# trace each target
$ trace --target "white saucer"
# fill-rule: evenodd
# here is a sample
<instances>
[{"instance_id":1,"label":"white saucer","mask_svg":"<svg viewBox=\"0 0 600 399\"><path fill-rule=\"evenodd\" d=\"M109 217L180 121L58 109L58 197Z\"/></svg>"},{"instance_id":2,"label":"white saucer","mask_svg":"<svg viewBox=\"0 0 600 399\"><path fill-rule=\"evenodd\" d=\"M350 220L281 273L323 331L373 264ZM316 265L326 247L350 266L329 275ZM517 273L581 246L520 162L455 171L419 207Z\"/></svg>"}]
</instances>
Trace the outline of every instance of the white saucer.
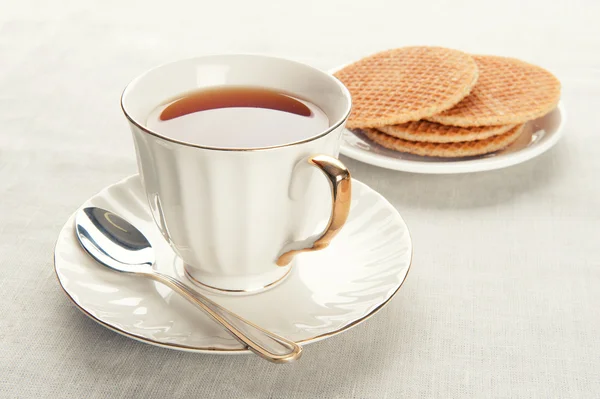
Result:
<instances>
[{"instance_id":1,"label":"white saucer","mask_svg":"<svg viewBox=\"0 0 600 399\"><path fill-rule=\"evenodd\" d=\"M399 289L406 278L412 258L412 244L408 229L398 212L379 194L358 181L353 180L352 203L350 216L344 228L327 249L299 255L289 277L275 288L258 294L246 296L231 296L202 292L217 302L258 325L297 342L305 344L326 338L349 329L372 315L390 300ZM205 314L163 286L143 278L115 273L96 263L79 245L73 231L74 214L69 219L59 234L55 250L55 270L59 281L66 294L85 314L106 327L131 338L162 347L199 352L224 354L249 352ZM157 229L151 217L138 176L133 176L106 188L81 206L101 206L125 218L141 230L149 239L156 251L156 270L186 280L178 270L176 257Z\"/></svg>"},{"instance_id":2,"label":"white saucer","mask_svg":"<svg viewBox=\"0 0 600 399\"><path fill-rule=\"evenodd\" d=\"M428 157L393 151L374 143L359 132L355 132L345 129L341 148L341 152L347 156L366 163L390 169L415 173L438 174L449 174L475 172L498 169L521 163L540 155L556 144L562 135L566 114L563 106L560 102L557 108L545 116L528 123L524 132L518 140L503 150L486 155L460 158L446 158Z\"/></svg>"}]
</instances>

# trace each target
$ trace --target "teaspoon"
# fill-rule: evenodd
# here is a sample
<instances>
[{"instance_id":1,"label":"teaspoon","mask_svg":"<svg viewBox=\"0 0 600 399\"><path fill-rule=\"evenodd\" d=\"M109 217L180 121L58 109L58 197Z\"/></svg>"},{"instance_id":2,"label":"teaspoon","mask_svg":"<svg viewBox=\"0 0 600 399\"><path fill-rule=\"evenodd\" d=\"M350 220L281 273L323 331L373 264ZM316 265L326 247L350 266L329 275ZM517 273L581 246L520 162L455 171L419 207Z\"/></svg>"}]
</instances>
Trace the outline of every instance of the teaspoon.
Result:
<instances>
[{"instance_id":1,"label":"teaspoon","mask_svg":"<svg viewBox=\"0 0 600 399\"><path fill-rule=\"evenodd\" d=\"M302 348L297 344L264 329L244 319L190 288L175 278L158 272L153 268L155 257L154 251L148 239L136 228L118 215L97 207L86 207L77 212L75 223L75 227L77 238L85 250L99 263L115 271L133 274L152 279L165 285L205 312L225 328L239 341L250 350L265 359L275 363L284 363L294 361L301 356Z\"/></svg>"}]
</instances>

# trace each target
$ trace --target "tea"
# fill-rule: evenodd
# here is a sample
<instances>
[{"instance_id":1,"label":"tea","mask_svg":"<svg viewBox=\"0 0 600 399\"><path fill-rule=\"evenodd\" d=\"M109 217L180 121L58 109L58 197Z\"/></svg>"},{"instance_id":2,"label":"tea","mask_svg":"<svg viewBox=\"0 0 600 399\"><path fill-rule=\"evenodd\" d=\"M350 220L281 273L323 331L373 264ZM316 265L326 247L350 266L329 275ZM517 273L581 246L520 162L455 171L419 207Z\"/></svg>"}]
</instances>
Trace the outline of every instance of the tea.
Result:
<instances>
[{"instance_id":1,"label":"tea","mask_svg":"<svg viewBox=\"0 0 600 399\"><path fill-rule=\"evenodd\" d=\"M329 126L328 117L317 105L289 94L265 88L249 87L222 87L196 91L185 94L156 108L149 116L147 122L148 128L173 139L203 146L226 148L252 148L276 146L304 140L325 131Z\"/></svg>"}]
</instances>

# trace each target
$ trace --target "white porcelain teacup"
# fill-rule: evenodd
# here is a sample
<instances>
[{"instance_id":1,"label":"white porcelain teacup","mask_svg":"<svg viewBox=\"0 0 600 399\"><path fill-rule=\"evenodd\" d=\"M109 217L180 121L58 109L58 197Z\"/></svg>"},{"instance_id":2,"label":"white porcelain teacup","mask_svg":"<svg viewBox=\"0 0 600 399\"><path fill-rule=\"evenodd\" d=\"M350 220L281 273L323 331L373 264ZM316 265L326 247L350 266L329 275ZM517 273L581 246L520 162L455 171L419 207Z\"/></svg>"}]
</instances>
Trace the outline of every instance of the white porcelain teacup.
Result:
<instances>
[{"instance_id":1,"label":"white porcelain teacup","mask_svg":"<svg viewBox=\"0 0 600 399\"><path fill-rule=\"evenodd\" d=\"M253 55L217 55L184 60L160 66L137 77L126 87L121 100L122 108L130 123L135 145L139 170L154 219L165 238L184 263L186 274L196 283L225 292L250 293L274 286L289 273L294 256L299 252L325 248L345 222L350 209L351 181L349 172L337 158L343 130L351 109L351 98L346 88L334 77L304 64L272 57ZM146 121L151 111L166 100L194 89L211 88L217 86L257 86L292 93L317 105L329 116L329 128L304 140L265 148L215 148L177 140L146 127Z\"/></svg>"}]
</instances>

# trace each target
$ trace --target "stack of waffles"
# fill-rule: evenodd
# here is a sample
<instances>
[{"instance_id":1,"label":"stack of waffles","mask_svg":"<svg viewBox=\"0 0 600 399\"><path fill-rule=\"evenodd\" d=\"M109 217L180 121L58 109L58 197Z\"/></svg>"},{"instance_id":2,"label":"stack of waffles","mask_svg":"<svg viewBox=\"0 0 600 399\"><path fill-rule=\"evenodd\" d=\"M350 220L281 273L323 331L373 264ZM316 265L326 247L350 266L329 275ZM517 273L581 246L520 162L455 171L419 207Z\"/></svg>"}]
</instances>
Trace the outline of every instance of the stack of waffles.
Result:
<instances>
[{"instance_id":1,"label":"stack of waffles","mask_svg":"<svg viewBox=\"0 0 600 399\"><path fill-rule=\"evenodd\" d=\"M554 109L560 98L560 82L554 75L542 68L516 59L484 55L470 55L456 50L438 47L406 47L384 51L362 59L336 72L335 76L344 83L352 95L353 109L347 124L348 128L362 131L371 141L392 150L425 156L442 157L463 157L487 154L503 149L518 139L528 121L541 117Z\"/></svg>"}]
</instances>

